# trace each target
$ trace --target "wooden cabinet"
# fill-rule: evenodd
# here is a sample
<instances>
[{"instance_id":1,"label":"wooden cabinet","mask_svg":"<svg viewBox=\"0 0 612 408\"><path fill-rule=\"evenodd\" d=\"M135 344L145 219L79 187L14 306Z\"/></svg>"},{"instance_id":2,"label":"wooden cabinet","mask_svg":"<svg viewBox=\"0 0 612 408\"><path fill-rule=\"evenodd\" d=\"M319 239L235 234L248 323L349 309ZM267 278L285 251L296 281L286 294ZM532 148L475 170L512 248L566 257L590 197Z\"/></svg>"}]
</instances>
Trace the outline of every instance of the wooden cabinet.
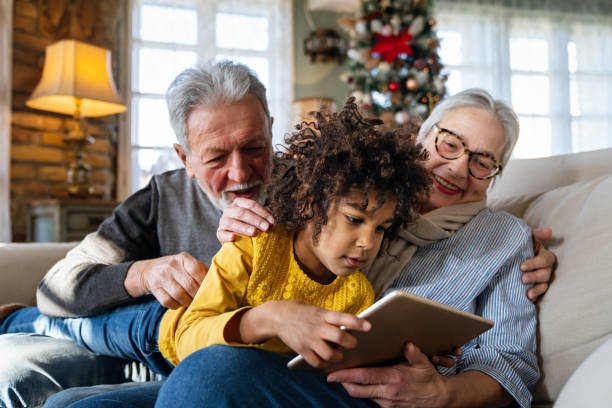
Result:
<instances>
[{"instance_id":1,"label":"wooden cabinet","mask_svg":"<svg viewBox=\"0 0 612 408\"><path fill-rule=\"evenodd\" d=\"M80 241L89 233L94 231L98 228L99 224L111 215L113 208L119 203L115 202L93 199L75 199L66 198L62 199L52 199L31 201L27 217L27 242L61 242Z\"/></svg>"}]
</instances>

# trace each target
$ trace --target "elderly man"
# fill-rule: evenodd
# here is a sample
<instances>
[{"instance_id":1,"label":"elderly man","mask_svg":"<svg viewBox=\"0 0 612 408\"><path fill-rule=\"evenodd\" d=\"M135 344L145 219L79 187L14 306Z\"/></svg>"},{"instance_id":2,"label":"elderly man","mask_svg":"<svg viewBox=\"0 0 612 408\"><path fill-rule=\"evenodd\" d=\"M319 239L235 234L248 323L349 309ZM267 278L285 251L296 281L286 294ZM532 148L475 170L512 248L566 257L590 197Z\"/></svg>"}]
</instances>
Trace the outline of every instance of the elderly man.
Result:
<instances>
[{"instance_id":1,"label":"elderly man","mask_svg":"<svg viewBox=\"0 0 612 408\"><path fill-rule=\"evenodd\" d=\"M97 232L89 235L49 271L40 284L37 295L38 306L43 313L54 316L88 316L151 294L167 308L186 306L190 303L205 275L212 257L221 247L215 235L223 207L238 197L260 200L271 157L271 133L272 119L269 113L264 86L247 66L231 62L224 62L212 65L202 65L186 70L177 77L166 94L171 123L179 142L173 147L186 168L154 176L146 187L131 196L115 209L112 216L101 224ZM48 338L10 337L3 335L0 339L3 355L13 344L22 347L27 342L26 356L20 355L18 361L4 362L0 382L0 406L38 406L51 394L69 386L91 385L99 381L120 381L121 365L114 364L109 375L92 375L93 357L86 351L62 341ZM40 354L41 346L47 353Z\"/></svg>"}]
</instances>

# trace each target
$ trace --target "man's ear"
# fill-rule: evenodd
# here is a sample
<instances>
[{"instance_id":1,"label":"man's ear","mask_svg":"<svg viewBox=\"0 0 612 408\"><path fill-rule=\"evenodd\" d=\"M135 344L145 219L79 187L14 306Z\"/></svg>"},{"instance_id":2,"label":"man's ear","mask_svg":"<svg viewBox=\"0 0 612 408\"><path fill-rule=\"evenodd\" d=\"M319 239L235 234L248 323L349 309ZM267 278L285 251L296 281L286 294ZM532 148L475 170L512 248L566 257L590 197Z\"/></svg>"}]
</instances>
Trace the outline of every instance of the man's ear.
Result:
<instances>
[{"instance_id":1,"label":"man's ear","mask_svg":"<svg viewBox=\"0 0 612 408\"><path fill-rule=\"evenodd\" d=\"M195 174L189 160L188 154L185 150L184 147L177 143L174 143L173 147L177 155L183 164L184 164L187 174L190 178L194 178Z\"/></svg>"}]
</instances>

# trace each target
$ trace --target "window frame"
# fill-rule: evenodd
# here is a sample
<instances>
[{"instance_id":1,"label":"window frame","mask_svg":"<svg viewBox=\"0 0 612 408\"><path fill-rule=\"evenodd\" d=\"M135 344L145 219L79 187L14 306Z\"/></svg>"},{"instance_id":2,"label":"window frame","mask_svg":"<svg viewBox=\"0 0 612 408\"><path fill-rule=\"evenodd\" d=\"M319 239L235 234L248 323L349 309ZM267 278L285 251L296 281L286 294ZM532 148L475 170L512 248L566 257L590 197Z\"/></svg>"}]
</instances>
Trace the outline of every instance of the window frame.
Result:
<instances>
[{"instance_id":1,"label":"window frame","mask_svg":"<svg viewBox=\"0 0 612 408\"><path fill-rule=\"evenodd\" d=\"M575 146L583 137L578 129L581 120L588 120L587 126L593 126L591 122L600 120L604 123L611 123L612 115L606 112L586 113L582 110L576 113L576 107L572 103L572 86L573 80L580 87L580 78L591 77L610 82L612 78L610 72L591 72L580 68L580 60L576 61L577 67L574 73L570 67L570 59L569 44L574 41L573 35L576 29L588 25L588 20L573 21L572 17L564 14L550 14L537 16L542 21L547 21L547 27L535 27L521 32L521 26L530 15L522 10L506 8L502 10L492 8L480 14L473 8L457 9L451 14L449 10L439 11L436 16L438 21L437 29L442 38L446 32L457 33L464 48L474 34L465 27L485 19L486 23L495 25L495 35L489 30L490 35L485 36L477 46L489 46L489 62L466 61L469 51L461 51L461 63L455 64L445 63L444 72L452 76L454 72L460 72L462 76L459 88L464 89L471 86L479 86L488 90L495 98L504 100L512 105L512 80L515 75L525 75L531 77L542 76L547 78L549 83L548 95L549 103L548 114L518 112L519 120L537 118L546 118L550 124L551 139L550 156L590 150L592 148ZM534 38L546 40L548 50L548 67L546 71L527 71L512 68L510 58L510 40L515 38ZM534 155L516 157L521 158L540 157ZM607 140L607 145L612 147L612 140ZM580 104L580 98L576 96L576 103ZM561 23L557 24L557 17Z\"/></svg>"}]
</instances>

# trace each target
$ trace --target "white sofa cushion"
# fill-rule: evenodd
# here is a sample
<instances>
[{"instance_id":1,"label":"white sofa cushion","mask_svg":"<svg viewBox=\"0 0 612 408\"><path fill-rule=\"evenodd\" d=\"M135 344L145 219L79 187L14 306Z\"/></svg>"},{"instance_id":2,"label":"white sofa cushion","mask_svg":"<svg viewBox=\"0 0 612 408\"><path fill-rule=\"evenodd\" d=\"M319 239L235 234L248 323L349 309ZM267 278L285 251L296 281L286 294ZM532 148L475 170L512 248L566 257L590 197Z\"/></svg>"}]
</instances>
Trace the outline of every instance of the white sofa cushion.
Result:
<instances>
[{"instance_id":1,"label":"white sofa cushion","mask_svg":"<svg viewBox=\"0 0 612 408\"><path fill-rule=\"evenodd\" d=\"M0 304L18 302L34 305L36 291L39 281L52 265L65 256L68 251L74 247L76 243L47 244L41 243L20 243L16 244L0 244Z\"/></svg>"},{"instance_id":2,"label":"white sofa cushion","mask_svg":"<svg viewBox=\"0 0 612 408\"><path fill-rule=\"evenodd\" d=\"M612 336L612 207L612 174L592 180L563 187L544 193L529 205L524 215L525 220L532 226L547 226L553 229L553 237L546 245L558 256L558 263L552 283L548 291L539 302L539 351L543 376L535 391L535 401L555 400L564 384L576 367L597 347Z\"/></svg>"},{"instance_id":3,"label":"white sofa cushion","mask_svg":"<svg viewBox=\"0 0 612 408\"><path fill-rule=\"evenodd\" d=\"M610 379L609 368L612 363L612 340L611 338L592 353L578 368L572 375L561 392L554 406L556 408L570 408L581 407L602 408L609 407L612 401L612 388L610 385Z\"/></svg>"}]
</instances>

